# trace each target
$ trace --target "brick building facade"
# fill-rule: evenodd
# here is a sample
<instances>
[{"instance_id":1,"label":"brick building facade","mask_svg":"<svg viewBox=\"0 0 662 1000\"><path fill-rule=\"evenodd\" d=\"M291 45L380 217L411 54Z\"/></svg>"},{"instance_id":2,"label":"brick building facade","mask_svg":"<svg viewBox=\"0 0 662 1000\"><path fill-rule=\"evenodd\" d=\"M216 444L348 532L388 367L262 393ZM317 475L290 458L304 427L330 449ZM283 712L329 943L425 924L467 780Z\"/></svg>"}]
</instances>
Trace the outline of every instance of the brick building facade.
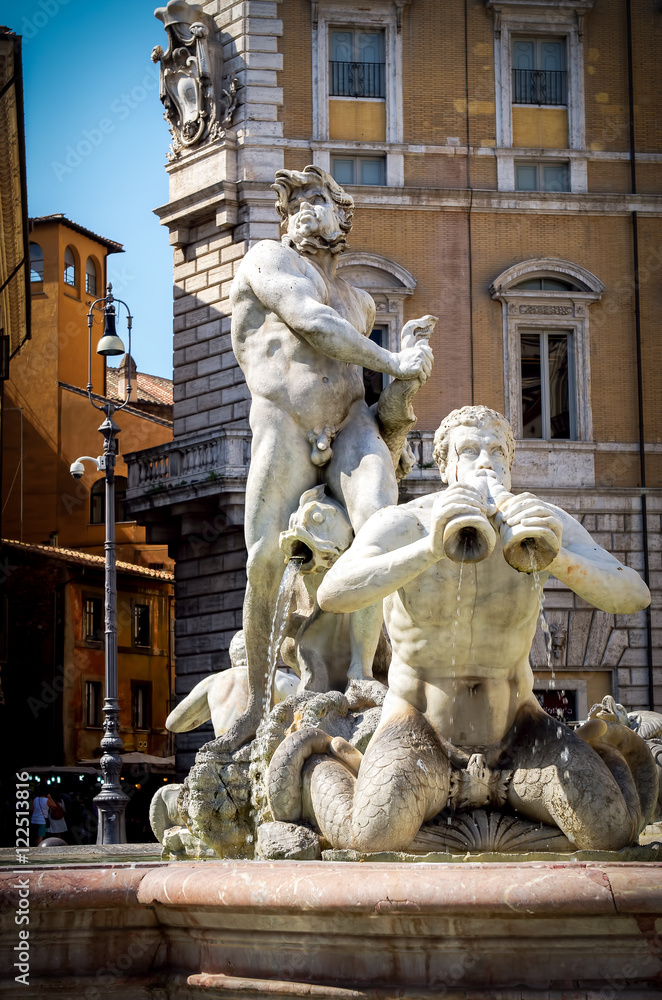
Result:
<instances>
[{"instance_id":1,"label":"brick building facade","mask_svg":"<svg viewBox=\"0 0 662 1000\"><path fill-rule=\"evenodd\" d=\"M247 389L231 350L229 290L238 262L256 240L280 238L271 185L275 170L314 163L332 172L355 198L355 223L342 265L348 278L372 292L382 344L396 350L402 322L428 312L440 316L432 343L436 360L432 376L417 398L418 426L412 436L419 464L403 484L403 498L438 488L430 452L433 429L451 408L475 401L497 408L510 418L519 444L513 483L570 510L615 555L647 576L654 596L650 612L618 617L594 610L552 580L545 601L553 636L553 680L539 635L532 653L538 687L568 690L577 715L609 691L629 707L662 706L662 391L662 349L656 333L662 265L662 150L658 62L662 39L662 13L652 0L564 0L560 4L519 0L368 0L358 6L346 0L210 0L189 17L204 23L227 89L234 74L239 86L230 126L170 156L170 202L157 210L174 247L174 442L129 456L129 503L153 542L167 542L176 561L176 691L183 696L205 673L227 666L229 638L240 625L244 577L243 494L250 444ZM186 768L208 732L179 737L180 768ZM171 16L182 23L181 2Z\"/></svg>"}]
</instances>

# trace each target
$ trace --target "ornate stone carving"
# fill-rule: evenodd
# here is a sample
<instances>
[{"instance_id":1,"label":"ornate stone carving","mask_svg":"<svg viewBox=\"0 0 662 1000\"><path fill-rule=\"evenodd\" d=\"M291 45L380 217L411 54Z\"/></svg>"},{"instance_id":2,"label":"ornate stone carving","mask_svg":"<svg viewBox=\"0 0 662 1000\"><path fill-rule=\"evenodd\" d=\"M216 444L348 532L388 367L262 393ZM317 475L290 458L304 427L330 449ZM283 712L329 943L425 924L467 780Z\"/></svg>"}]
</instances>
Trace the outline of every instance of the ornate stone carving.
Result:
<instances>
[{"instance_id":1,"label":"ornate stone carving","mask_svg":"<svg viewBox=\"0 0 662 1000\"><path fill-rule=\"evenodd\" d=\"M446 490L378 513L359 531L349 549L331 566L318 590L317 601L324 613L347 614L381 600L393 650L382 718L365 752L319 725L289 733L273 753L267 778L269 806L274 819L286 823L309 821L334 848L369 852L422 850L418 835L425 820L439 815L443 846L451 847L446 828L451 827L457 848L472 850L530 850L536 848L617 850L630 844L658 807L658 776L648 746L632 729L609 717L592 718L575 733L544 712L531 693L533 678L527 662L545 580L550 572L567 587L610 614L631 613L647 605L651 595L636 572L616 562L567 512L528 493L510 493L510 470L515 448L512 430L500 413L475 405L452 412L435 434L435 456ZM452 818L455 811L506 805L519 816L485 814L481 822ZM407 699L420 679L435 696L433 710ZM529 838L532 820L544 820L548 829ZM462 577L470 571L474 582L470 595L462 590ZM566 629L556 629L554 652L560 654ZM455 605L455 614L437 611Z\"/></svg>"},{"instance_id":2,"label":"ornate stone carving","mask_svg":"<svg viewBox=\"0 0 662 1000\"><path fill-rule=\"evenodd\" d=\"M158 44L151 53L152 61L160 64L160 98L164 106L164 118L168 123L173 139L169 159L175 158L184 150L218 138L223 135L231 120L236 103L237 80L234 76L227 84L226 90L222 88L222 63L220 47L213 34L213 23L208 24L200 6L187 4L184 0L169 0L166 6L157 8L154 15L162 21L168 36L168 47L166 51Z\"/></svg>"},{"instance_id":3,"label":"ornate stone carving","mask_svg":"<svg viewBox=\"0 0 662 1000\"><path fill-rule=\"evenodd\" d=\"M433 822L423 825L412 844L412 849L416 851L447 851L451 853L478 852L521 853L548 851L572 851L574 847L559 829L542 823L537 823L515 816L478 809L463 813L443 815Z\"/></svg>"},{"instance_id":4,"label":"ornate stone carving","mask_svg":"<svg viewBox=\"0 0 662 1000\"><path fill-rule=\"evenodd\" d=\"M519 307L519 313L525 315L573 315L573 306L550 305L528 304L521 304Z\"/></svg>"}]
</instances>

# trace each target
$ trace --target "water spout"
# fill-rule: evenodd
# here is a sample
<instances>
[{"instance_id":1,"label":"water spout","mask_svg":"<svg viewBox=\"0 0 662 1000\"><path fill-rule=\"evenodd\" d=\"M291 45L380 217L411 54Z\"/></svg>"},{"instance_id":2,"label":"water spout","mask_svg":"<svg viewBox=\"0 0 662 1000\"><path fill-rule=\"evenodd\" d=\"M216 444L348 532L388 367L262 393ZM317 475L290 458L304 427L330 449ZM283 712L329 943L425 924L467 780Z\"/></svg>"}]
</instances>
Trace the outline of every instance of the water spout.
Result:
<instances>
[{"instance_id":1,"label":"water spout","mask_svg":"<svg viewBox=\"0 0 662 1000\"><path fill-rule=\"evenodd\" d=\"M560 541L550 528L519 525L509 526L503 518L499 518L500 522L500 532L504 557L509 564L518 571L528 573L545 569L557 555L560 547ZM495 475L491 474L483 479L480 486L497 509L497 513L505 501L512 499L514 495L499 483Z\"/></svg>"},{"instance_id":2,"label":"water spout","mask_svg":"<svg viewBox=\"0 0 662 1000\"><path fill-rule=\"evenodd\" d=\"M496 543L496 534L489 522L483 515L459 515L450 520L444 531L443 538L444 549L446 556L456 562L468 562L473 563L481 561L488 557L493 551Z\"/></svg>"}]
</instances>

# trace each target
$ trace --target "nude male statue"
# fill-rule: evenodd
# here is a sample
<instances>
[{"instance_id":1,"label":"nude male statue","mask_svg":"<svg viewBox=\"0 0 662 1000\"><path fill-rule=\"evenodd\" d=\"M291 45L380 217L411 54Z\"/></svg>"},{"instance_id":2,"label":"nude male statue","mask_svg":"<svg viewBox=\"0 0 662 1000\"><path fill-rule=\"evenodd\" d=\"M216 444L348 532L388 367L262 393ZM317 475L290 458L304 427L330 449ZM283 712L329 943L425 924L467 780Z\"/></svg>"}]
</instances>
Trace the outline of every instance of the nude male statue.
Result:
<instances>
[{"instance_id":1,"label":"nude male statue","mask_svg":"<svg viewBox=\"0 0 662 1000\"><path fill-rule=\"evenodd\" d=\"M243 259L232 285L232 344L252 396L250 423L253 434L252 456L246 491L245 522L248 578L243 617L248 659L250 696L247 710L224 737L209 746L219 750L234 749L254 736L263 708L269 637L277 594L284 567L278 540L304 492L324 482L330 495L344 505L355 532L377 509L397 501L397 486L391 457L365 400L360 365L401 379L428 378L432 364L432 352L423 344L392 354L369 339L376 308L369 294L345 281L337 272L338 255L345 249L353 213L353 201L324 170L310 165L302 171L279 170L276 174L277 210L287 231L280 243L266 239L252 248ZM353 615L352 626L363 638L354 644L357 658L350 668L350 679L369 675L381 623L380 606Z\"/></svg>"},{"instance_id":2,"label":"nude male statue","mask_svg":"<svg viewBox=\"0 0 662 1000\"><path fill-rule=\"evenodd\" d=\"M656 803L656 778L645 742L618 723L591 720L576 734L546 714L533 696L533 677L528 658L539 613L538 594L531 574L516 571L504 558L500 527L550 530L558 541L556 556L540 577L542 582L551 574L588 602L610 613L633 613L647 606L651 597L642 579L600 547L571 515L529 494L508 495L515 442L508 422L499 414L482 406L452 411L435 434L435 455L446 490L377 512L359 531L353 543L326 575L317 596L321 608L337 613L352 611L384 599L384 618L393 647L389 684L380 723L363 757L351 745L315 730L295 732L278 747L270 767L269 794L275 819L294 821L302 815L314 822L333 847L371 851L407 849L423 822L437 815L449 802L451 763L480 754L487 768L513 775L503 786L509 805L526 818L558 827L577 848L615 850L633 842ZM482 562L464 563L458 603L459 564L444 555L444 529L455 516L468 514L486 517L497 530L496 548ZM492 502L501 487L501 501Z\"/></svg>"}]
</instances>

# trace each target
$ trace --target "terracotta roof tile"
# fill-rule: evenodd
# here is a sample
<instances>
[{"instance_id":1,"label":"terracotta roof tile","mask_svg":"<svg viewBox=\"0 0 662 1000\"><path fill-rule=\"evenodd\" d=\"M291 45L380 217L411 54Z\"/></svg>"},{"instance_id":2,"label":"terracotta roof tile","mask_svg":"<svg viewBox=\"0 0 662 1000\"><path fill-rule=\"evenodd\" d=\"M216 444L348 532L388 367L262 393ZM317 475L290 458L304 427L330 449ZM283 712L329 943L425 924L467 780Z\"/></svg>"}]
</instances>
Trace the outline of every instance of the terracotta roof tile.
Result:
<instances>
[{"instance_id":1,"label":"terracotta roof tile","mask_svg":"<svg viewBox=\"0 0 662 1000\"><path fill-rule=\"evenodd\" d=\"M132 381L137 387L137 395L134 387L131 397L131 403L147 402L168 405L173 405L173 384L172 380L139 372L132 377ZM108 398L116 400L120 398L118 392L119 368L106 367L106 392Z\"/></svg>"},{"instance_id":2,"label":"terracotta roof tile","mask_svg":"<svg viewBox=\"0 0 662 1000\"><path fill-rule=\"evenodd\" d=\"M41 544L20 542L15 540L1 539L0 545L12 548L19 551L40 553L51 558L67 562L104 568L105 563L104 557L67 548L50 546ZM117 560L116 567L118 572L123 572L169 582L174 582L174 574L165 570L155 570L148 567Z\"/></svg>"},{"instance_id":3,"label":"terracotta roof tile","mask_svg":"<svg viewBox=\"0 0 662 1000\"><path fill-rule=\"evenodd\" d=\"M59 213L40 217L33 217L29 220L31 224L40 223L58 222L72 230L86 236L91 239L106 247L108 254L124 252L123 245L100 235L73 221L66 218L65 214Z\"/></svg>"}]
</instances>

